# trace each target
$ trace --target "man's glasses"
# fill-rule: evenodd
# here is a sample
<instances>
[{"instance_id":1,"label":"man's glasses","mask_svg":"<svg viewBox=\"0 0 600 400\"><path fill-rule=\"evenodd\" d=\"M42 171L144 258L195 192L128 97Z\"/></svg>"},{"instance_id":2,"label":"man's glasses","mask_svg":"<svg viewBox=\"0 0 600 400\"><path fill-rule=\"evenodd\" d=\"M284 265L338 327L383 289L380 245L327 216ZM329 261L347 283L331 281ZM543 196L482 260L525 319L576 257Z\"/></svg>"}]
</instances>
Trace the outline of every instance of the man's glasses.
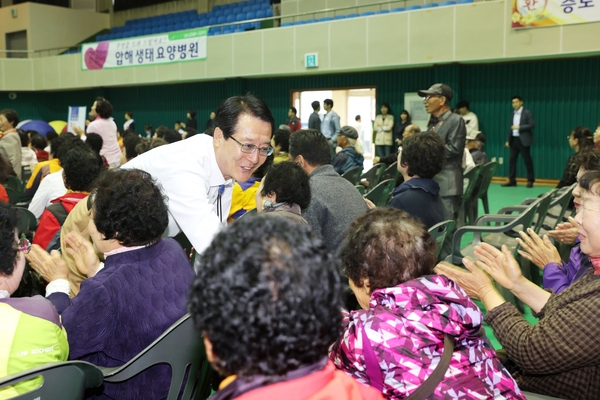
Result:
<instances>
[{"instance_id":1,"label":"man's glasses","mask_svg":"<svg viewBox=\"0 0 600 400\"><path fill-rule=\"evenodd\" d=\"M260 156L269 156L274 153L274 149L271 147L262 147L260 148L252 144L244 143L239 142L239 141L232 136L229 137L232 139L241 146L241 151L248 154L252 154L258 150Z\"/></svg>"},{"instance_id":2,"label":"man's glasses","mask_svg":"<svg viewBox=\"0 0 600 400\"><path fill-rule=\"evenodd\" d=\"M432 98L437 98L441 96L435 95L429 95L425 97L424 96L424 101L426 101Z\"/></svg>"},{"instance_id":3,"label":"man's glasses","mask_svg":"<svg viewBox=\"0 0 600 400\"><path fill-rule=\"evenodd\" d=\"M26 253L24 254L28 254L31 248L31 244L28 239L24 238L22 238L19 240L18 247L18 251L22 251Z\"/></svg>"}]
</instances>

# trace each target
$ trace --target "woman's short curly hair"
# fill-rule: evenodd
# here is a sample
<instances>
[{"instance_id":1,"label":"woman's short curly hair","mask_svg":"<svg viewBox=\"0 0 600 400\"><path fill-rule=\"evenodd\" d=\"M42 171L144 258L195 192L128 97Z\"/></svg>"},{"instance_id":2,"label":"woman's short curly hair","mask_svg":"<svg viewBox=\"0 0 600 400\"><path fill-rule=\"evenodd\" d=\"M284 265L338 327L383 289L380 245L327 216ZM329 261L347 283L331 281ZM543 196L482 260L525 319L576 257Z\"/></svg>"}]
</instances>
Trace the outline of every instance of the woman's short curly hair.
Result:
<instances>
[{"instance_id":1,"label":"woman's short curly hair","mask_svg":"<svg viewBox=\"0 0 600 400\"><path fill-rule=\"evenodd\" d=\"M96 189L93 193L93 219L97 229L107 239L115 239L124 246L138 246L154 244L159 241L168 224L168 211L164 194L159 186L147 172L135 169L116 169L107 171L100 176L96 185Z\"/></svg>"},{"instance_id":2,"label":"woman's short curly hair","mask_svg":"<svg viewBox=\"0 0 600 400\"><path fill-rule=\"evenodd\" d=\"M200 256L197 276L193 283L189 303L189 309L197 329L210 340L216 359L213 364L220 373L249 377L260 375L275 377L323 359L327 355L328 347L339 337L341 330L342 289L340 275L333 257L323 242L310 228L267 213L238 220L216 236L206 251Z\"/></svg>"},{"instance_id":3,"label":"woman's short curly hair","mask_svg":"<svg viewBox=\"0 0 600 400\"><path fill-rule=\"evenodd\" d=\"M100 97L99 96L96 100L96 109L95 107L96 112L101 118L106 119L110 118L112 116L113 112L113 107L109 101L104 98Z\"/></svg>"},{"instance_id":4,"label":"woman's short curly hair","mask_svg":"<svg viewBox=\"0 0 600 400\"><path fill-rule=\"evenodd\" d=\"M61 159L61 164L63 167L65 186L71 190L88 192L92 190L94 184L100 175L104 170L104 166L103 161L99 154L87 146L83 145L73 146L69 151L65 153Z\"/></svg>"},{"instance_id":5,"label":"woman's short curly hair","mask_svg":"<svg viewBox=\"0 0 600 400\"><path fill-rule=\"evenodd\" d=\"M429 234L421 222L404 211L393 208L376 208L365 214L352 223L340 252L346 276L358 286L362 286L364 278L368 278L371 291L384 288L393 287L405 282L431 273L437 261L436 252L436 242Z\"/></svg>"},{"instance_id":6,"label":"woman's short curly hair","mask_svg":"<svg viewBox=\"0 0 600 400\"><path fill-rule=\"evenodd\" d=\"M15 231L17 227L18 219L17 211L15 207L4 202L0 202L0 275L9 276L13 274L15 263L17 257L18 251L15 241Z\"/></svg>"},{"instance_id":7,"label":"woman's short curly hair","mask_svg":"<svg viewBox=\"0 0 600 400\"><path fill-rule=\"evenodd\" d=\"M301 209L307 208L310 202L311 197L309 177L302 167L296 163L290 161L286 161L271 166L264 180L261 196L265 197L271 193L275 193L277 202L286 203L290 205L295 204L299 205Z\"/></svg>"},{"instance_id":8,"label":"woman's short curly hair","mask_svg":"<svg viewBox=\"0 0 600 400\"><path fill-rule=\"evenodd\" d=\"M429 131L415 134L403 140L401 158L401 166L408 166L407 174L412 177L416 175L421 178L431 179L443 169L445 161L445 148L443 142L437 133Z\"/></svg>"}]
</instances>

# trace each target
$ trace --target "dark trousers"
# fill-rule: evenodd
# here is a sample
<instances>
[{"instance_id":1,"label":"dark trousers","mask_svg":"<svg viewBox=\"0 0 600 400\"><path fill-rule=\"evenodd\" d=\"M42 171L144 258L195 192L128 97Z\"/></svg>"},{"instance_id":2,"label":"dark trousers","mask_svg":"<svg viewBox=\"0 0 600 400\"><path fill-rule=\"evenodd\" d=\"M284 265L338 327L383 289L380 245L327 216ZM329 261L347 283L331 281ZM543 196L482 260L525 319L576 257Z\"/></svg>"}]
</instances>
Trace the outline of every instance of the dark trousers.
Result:
<instances>
[{"instance_id":1,"label":"dark trousers","mask_svg":"<svg viewBox=\"0 0 600 400\"><path fill-rule=\"evenodd\" d=\"M520 153L523 158L527 171L527 178L528 182L534 182L534 173L533 164L530 153L530 147L523 145L518 137L511 137L509 145L510 145L510 153L509 176L509 181L514 183L516 180L516 168L517 160Z\"/></svg>"}]
</instances>

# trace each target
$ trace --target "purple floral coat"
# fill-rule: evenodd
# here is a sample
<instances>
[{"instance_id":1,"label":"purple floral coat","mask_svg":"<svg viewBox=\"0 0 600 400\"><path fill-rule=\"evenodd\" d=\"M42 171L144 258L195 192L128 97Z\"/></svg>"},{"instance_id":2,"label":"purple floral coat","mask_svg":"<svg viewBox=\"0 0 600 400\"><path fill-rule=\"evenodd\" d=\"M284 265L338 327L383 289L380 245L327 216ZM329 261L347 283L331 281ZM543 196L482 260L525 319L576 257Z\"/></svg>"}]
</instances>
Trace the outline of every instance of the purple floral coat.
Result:
<instances>
[{"instance_id":1,"label":"purple floral coat","mask_svg":"<svg viewBox=\"0 0 600 400\"><path fill-rule=\"evenodd\" d=\"M365 372L365 362L360 329L364 329L379 362L384 381L383 393L386 398L393 399L405 398L417 389L434 370L442 355L445 332L454 337L455 347L452 359L443 379L430 398L459 399L525 399L511 375L503 368L485 334L482 324L483 316L478 307L457 284L443 276L432 275L418 278L394 287L376 290L371 294L369 310L352 311L346 315L344 333L330 349L329 356L336 366L362 383L369 384L369 379Z\"/></svg>"}]
</instances>

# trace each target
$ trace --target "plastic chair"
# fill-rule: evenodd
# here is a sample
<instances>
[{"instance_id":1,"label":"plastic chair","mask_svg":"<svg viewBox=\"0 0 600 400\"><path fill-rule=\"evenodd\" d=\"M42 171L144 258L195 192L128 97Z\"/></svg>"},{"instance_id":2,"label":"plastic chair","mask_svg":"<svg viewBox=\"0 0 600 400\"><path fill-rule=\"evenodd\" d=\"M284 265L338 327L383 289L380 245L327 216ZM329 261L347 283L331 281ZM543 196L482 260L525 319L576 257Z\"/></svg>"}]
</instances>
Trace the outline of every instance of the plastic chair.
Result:
<instances>
[{"instance_id":1,"label":"plastic chair","mask_svg":"<svg viewBox=\"0 0 600 400\"><path fill-rule=\"evenodd\" d=\"M186 314L175 323L149 346L127 363L120 367L112 368L99 368L104 375L104 382L119 383L129 379L157 364L170 364L172 377L167 400L187 400L199 398L207 398L211 393L211 379L214 372L206 359L202 336L195 330L190 314ZM182 397L178 397L182 390Z\"/></svg>"},{"instance_id":2,"label":"plastic chair","mask_svg":"<svg viewBox=\"0 0 600 400\"><path fill-rule=\"evenodd\" d=\"M499 165L497 162L493 161L483 165L484 166L480 173L481 179L481 183L476 194L474 194L475 198L482 200L483 205L485 214L489 214L490 213L487 193L493 176L497 169ZM477 218L477 214L475 214L475 218Z\"/></svg>"},{"instance_id":3,"label":"plastic chair","mask_svg":"<svg viewBox=\"0 0 600 400\"><path fill-rule=\"evenodd\" d=\"M468 220L468 224L474 224L476 218L472 210L472 202L478 200L473 197L473 192L477 183L480 172L484 165L477 165L463 175L464 189L461 204L459 212L458 227L466 225Z\"/></svg>"},{"instance_id":4,"label":"plastic chair","mask_svg":"<svg viewBox=\"0 0 600 400\"><path fill-rule=\"evenodd\" d=\"M564 217L572 198L572 193L577 184L575 182L572 186L558 189L550 205L547 216L544 220L540 231L540 235L544 235L547 231L555 229L559 222L563 222Z\"/></svg>"},{"instance_id":5,"label":"plastic chair","mask_svg":"<svg viewBox=\"0 0 600 400\"><path fill-rule=\"evenodd\" d=\"M347 18L343 15L337 15L339 16L335 16L334 19L335 20L339 20Z\"/></svg>"},{"instance_id":6,"label":"plastic chair","mask_svg":"<svg viewBox=\"0 0 600 400\"><path fill-rule=\"evenodd\" d=\"M439 256L443 246L446 237L447 237L448 233L453 231L456 223L452 220L446 220L448 221L443 221L431 227L428 231L431 237L435 239L437 244L436 249L436 255L439 261Z\"/></svg>"},{"instance_id":7,"label":"plastic chair","mask_svg":"<svg viewBox=\"0 0 600 400\"><path fill-rule=\"evenodd\" d=\"M414 6L410 6L406 8L406 11L417 10L421 9L421 6L417 5L412 5Z\"/></svg>"},{"instance_id":8,"label":"plastic chair","mask_svg":"<svg viewBox=\"0 0 600 400\"><path fill-rule=\"evenodd\" d=\"M454 1L446 1L439 3L440 8L441 7L446 6L454 5L457 3Z\"/></svg>"},{"instance_id":9,"label":"plastic chair","mask_svg":"<svg viewBox=\"0 0 600 400\"><path fill-rule=\"evenodd\" d=\"M97 387L102 384L103 378L101 370L92 364L82 361L68 361L66 362L50 363L29 370L6 376L0 379L0 389L38 377L43 377L43 383L35 389L12 398L15 400L31 400L35 399L54 400L75 400L84 399L85 389L90 388Z\"/></svg>"},{"instance_id":10,"label":"plastic chair","mask_svg":"<svg viewBox=\"0 0 600 400\"><path fill-rule=\"evenodd\" d=\"M384 170L383 174L382 174L380 179L381 181L385 180L392 179L396 181L400 173L398 170L397 166L397 162L394 162Z\"/></svg>"},{"instance_id":11,"label":"plastic chair","mask_svg":"<svg viewBox=\"0 0 600 400\"><path fill-rule=\"evenodd\" d=\"M346 179L351 183L354 185L357 185L362 169L362 168L358 166L348 170L344 173L341 176Z\"/></svg>"},{"instance_id":12,"label":"plastic chair","mask_svg":"<svg viewBox=\"0 0 600 400\"><path fill-rule=\"evenodd\" d=\"M363 195L365 194L365 187L362 185L355 185L356 188L362 196Z\"/></svg>"},{"instance_id":13,"label":"plastic chair","mask_svg":"<svg viewBox=\"0 0 600 400\"><path fill-rule=\"evenodd\" d=\"M358 14L354 13L350 13L352 14L347 14L345 17L346 19L358 17Z\"/></svg>"},{"instance_id":14,"label":"plastic chair","mask_svg":"<svg viewBox=\"0 0 600 400\"><path fill-rule=\"evenodd\" d=\"M378 13L383 14L389 14L390 12L390 10L384 9L383 9Z\"/></svg>"},{"instance_id":15,"label":"plastic chair","mask_svg":"<svg viewBox=\"0 0 600 400\"><path fill-rule=\"evenodd\" d=\"M382 175L386 167L384 163L380 163L373 165L373 167L361 176L359 182L365 185L367 193L377 185L380 181ZM364 180L367 182L363 183L363 181Z\"/></svg>"},{"instance_id":16,"label":"plastic chair","mask_svg":"<svg viewBox=\"0 0 600 400\"><path fill-rule=\"evenodd\" d=\"M281 27L286 27L294 25L290 22L285 22L281 24Z\"/></svg>"},{"instance_id":17,"label":"plastic chair","mask_svg":"<svg viewBox=\"0 0 600 400\"><path fill-rule=\"evenodd\" d=\"M20 193L24 193L25 191L25 186L21 180L20 180L15 176L9 176L3 185L6 187L10 188Z\"/></svg>"},{"instance_id":18,"label":"plastic chair","mask_svg":"<svg viewBox=\"0 0 600 400\"><path fill-rule=\"evenodd\" d=\"M390 10L391 13L400 12L406 11L405 10L405 9L401 7L397 8L394 8Z\"/></svg>"},{"instance_id":19,"label":"plastic chair","mask_svg":"<svg viewBox=\"0 0 600 400\"><path fill-rule=\"evenodd\" d=\"M21 234L25 234L29 237L37 228L38 222L34 214L27 209L22 207L16 207L17 211L19 215L19 221L17 227L19 233L19 237Z\"/></svg>"},{"instance_id":20,"label":"plastic chair","mask_svg":"<svg viewBox=\"0 0 600 400\"><path fill-rule=\"evenodd\" d=\"M9 203L13 205L20 206L24 206L28 205L31 201L25 193L20 193L8 187L5 188L9 198Z\"/></svg>"},{"instance_id":21,"label":"plastic chair","mask_svg":"<svg viewBox=\"0 0 600 400\"><path fill-rule=\"evenodd\" d=\"M372 201L377 207L382 207L386 205L388 201L389 196L394 188L395 186L395 181L390 179L380 183L362 197Z\"/></svg>"},{"instance_id":22,"label":"plastic chair","mask_svg":"<svg viewBox=\"0 0 600 400\"><path fill-rule=\"evenodd\" d=\"M371 11L369 11L367 12L361 13L360 16L370 16L375 15L375 12Z\"/></svg>"}]
</instances>

